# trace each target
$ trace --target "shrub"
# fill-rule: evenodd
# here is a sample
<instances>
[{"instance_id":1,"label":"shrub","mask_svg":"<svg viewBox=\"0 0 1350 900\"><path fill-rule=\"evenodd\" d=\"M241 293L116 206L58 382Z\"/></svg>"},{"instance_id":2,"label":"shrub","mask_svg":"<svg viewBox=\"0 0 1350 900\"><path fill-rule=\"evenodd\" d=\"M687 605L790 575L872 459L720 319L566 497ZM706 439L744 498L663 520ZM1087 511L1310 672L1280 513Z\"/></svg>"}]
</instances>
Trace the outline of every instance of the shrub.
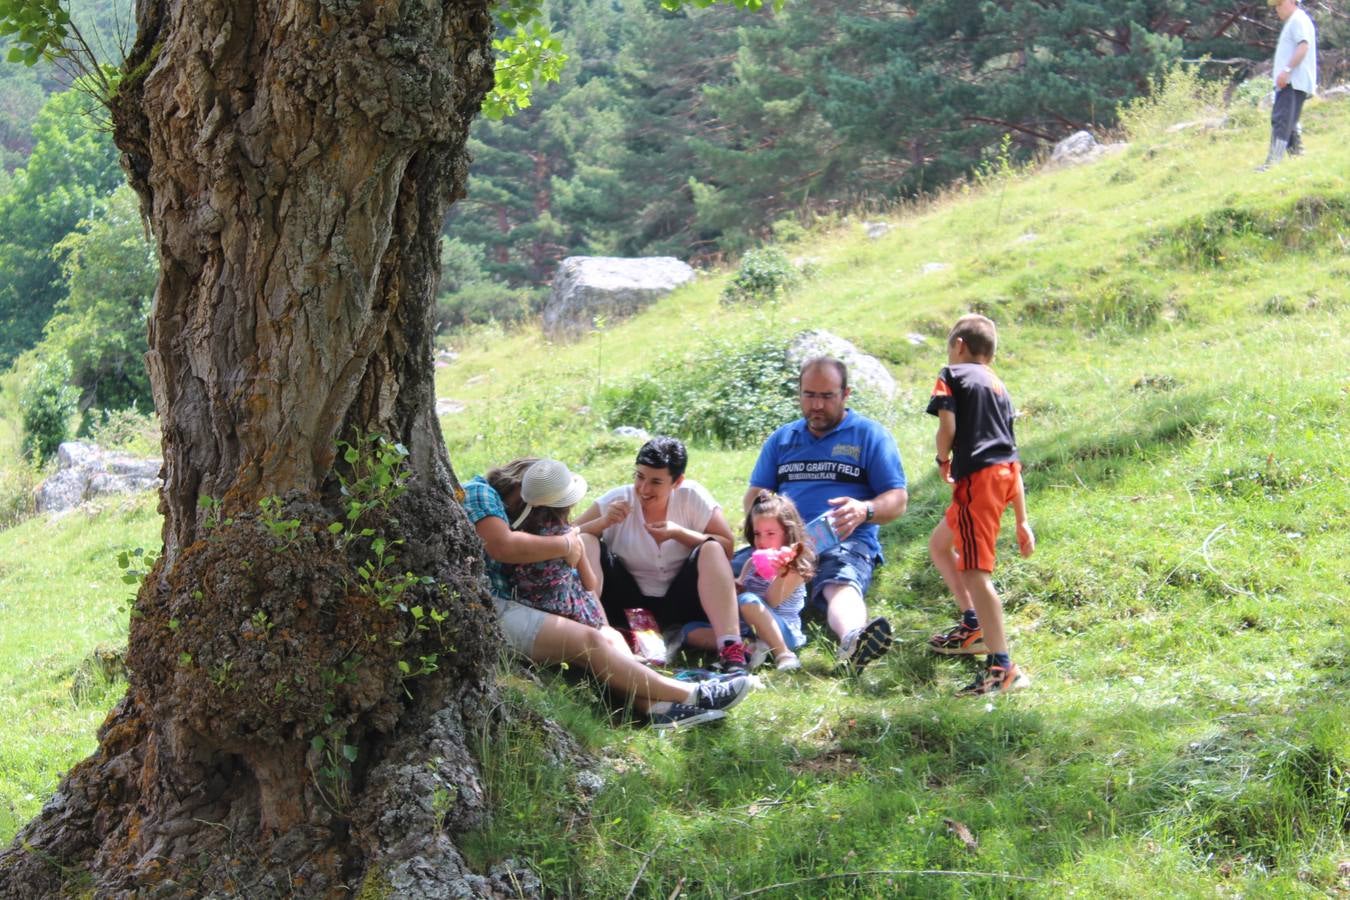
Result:
<instances>
[{"instance_id":1,"label":"shrub","mask_svg":"<svg viewBox=\"0 0 1350 900\"><path fill-rule=\"evenodd\" d=\"M38 465L45 463L69 434L69 421L76 411L78 392L69 383L71 375L70 362L64 357L37 363L33 370L20 401L22 417L23 442L22 447L24 455Z\"/></svg>"},{"instance_id":2,"label":"shrub","mask_svg":"<svg viewBox=\"0 0 1350 900\"><path fill-rule=\"evenodd\" d=\"M714 344L685 359L658 368L663 372L659 377L645 376L626 385L610 389L603 397L608 425L634 425L655 433L671 434L684 440L736 448L756 445L775 428L799 414L795 401L796 371L787 361L782 340L767 340L748 345Z\"/></svg>"},{"instance_id":3,"label":"shrub","mask_svg":"<svg viewBox=\"0 0 1350 900\"><path fill-rule=\"evenodd\" d=\"M645 376L607 390L601 396L602 416L609 428L625 425L640 427L652 433L670 434L684 440L731 449L757 447L774 429L801 416L797 395L797 368L786 358L790 338L779 337L745 342L710 343L687 357L662 361L651 369L663 373L658 376ZM913 402L899 397L893 401L855 388L848 406L894 429L898 410L908 408Z\"/></svg>"},{"instance_id":4,"label":"shrub","mask_svg":"<svg viewBox=\"0 0 1350 900\"><path fill-rule=\"evenodd\" d=\"M101 448L126 452L141 456L152 456L160 453L160 432L158 418L154 412L142 413L133 404L130 408L114 410L91 410L89 416L90 426L88 430L90 439Z\"/></svg>"},{"instance_id":5,"label":"shrub","mask_svg":"<svg viewBox=\"0 0 1350 900\"><path fill-rule=\"evenodd\" d=\"M1222 97L1224 86L1221 82L1204 80L1200 75L1199 66L1178 63L1158 76L1149 78L1149 92L1123 105L1119 112L1119 122L1131 142L1141 142L1163 135L1169 126L1191 119L1219 113L1223 107Z\"/></svg>"},{"instance_id":6,"label":"shrub","mask_svg":"<svg viewBox=\"0 0 1350 900\"><path fill-rule=\"evenodd\" d=\"M34 492L41 479L38 471L33 467L19 460L15 460L11 463L0 462L0 530L13 526L32 514L34 510Z\"/></svg>"},{"instance_id":7,"label":"shrub","mask_svg":"<svg viewBox=\"0 0 1350 900\"><path fill-rule=\"evenodd\" d=\"M778 299L800 281L801 277L784 252L775 246L748 251L742 258L738 271L721 295L723 304L749 303L754 304Z\"/></svg>"}]
</instances>

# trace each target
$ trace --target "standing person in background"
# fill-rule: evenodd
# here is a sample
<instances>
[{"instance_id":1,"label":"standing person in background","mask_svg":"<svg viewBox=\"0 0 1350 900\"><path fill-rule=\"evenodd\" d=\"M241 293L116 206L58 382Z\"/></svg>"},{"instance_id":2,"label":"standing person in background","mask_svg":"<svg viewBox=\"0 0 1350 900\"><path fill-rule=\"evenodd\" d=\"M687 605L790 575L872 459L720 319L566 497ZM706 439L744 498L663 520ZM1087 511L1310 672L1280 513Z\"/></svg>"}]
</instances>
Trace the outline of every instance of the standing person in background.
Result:
<instances>
[{"instance_id":1,"label":"standing person in background","mask_svg":"<svg viewBox=\"0 0 1350 900\"><path fill-rule=\"evenodd\" d=\"M850 391L846 365L836 358L821 356L804 360L799 375L799 398L802 418L778 428L765 442L750 477L750 485L742 501L747 513L763 489L788 496L808 522L828 511L841 543L820 553L808 593L812 604L825 611L829 627L839 638L839 660L855 672L885 653L892 643L891 625L883 616L869 619L865 599L875 567L883 562L877 527L901 516L907 507L906 481L898 447L884 426L847 408Z\"/></svg>"},{"instance_id":2,"label":"standing person in background","mask_svg":"<svg viewBox=\"0 0 1350 900\"><path fill-rule=\"evenodd\" d=\"M1271 141L1266 161L1257 171L1263 171L1280 162L1287 151L1295 156L1301 154L1302 148L1299 120L1304 102L1315 93L1317 73L1315 27L1299 0L1268 0L1283 23L1274 56L1273 71L1275 94L1271 117Z\"/></svg>"},{"instance_id":3,"label":"standing person in background","mask_svg":"<svg viewBox=\"0 0 1350 900\"><path fill-rule=\"evenodd\" d=\"M1029 686L1029 677L1010 659L1000 599L992 582L996 542L1003 512L1012 504L1021 555L1030 557L1036 542L1027 518L1021 470L1013 429L1014 407L1003 383L991 368L998 337L993 321L975 313L959 318L948 337L948 365L941 369L926 411L940 419L936 437L936 462L945 480L953 484L952 503L930 538L931 559L955 597L962 617L953 630L930 638L931 649L942 654L988 653L987 670L959 694L976 695L1000 693Z\"/></svg>"}]
</instances>

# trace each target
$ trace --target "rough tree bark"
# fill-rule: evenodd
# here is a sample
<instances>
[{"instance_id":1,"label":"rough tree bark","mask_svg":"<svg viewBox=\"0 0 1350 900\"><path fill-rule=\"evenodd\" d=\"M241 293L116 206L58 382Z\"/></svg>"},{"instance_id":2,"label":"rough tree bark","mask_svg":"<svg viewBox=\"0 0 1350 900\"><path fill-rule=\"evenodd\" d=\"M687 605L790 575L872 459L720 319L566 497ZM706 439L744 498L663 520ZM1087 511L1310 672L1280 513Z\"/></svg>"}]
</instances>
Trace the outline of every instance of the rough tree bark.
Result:
<instances>
[{"instance_id":1,"label":"rough tree bark","mask_svg":"<svg viewBox=\"0 0 1350 900\"><path fill-rule=\"evenodd\" d=\"M401 896L481 896L493 884L467 871L450 836L485 813L478 769L469 748L494 705L487 653L493 626L479 583L476 541L453 497L457 488L434 413L431 320L442 215L466 182L466 132L492 79L490 0L141 0L137 40L113 105L116 140L159 245L160 265L147 360L163 430L163 553L140 589L130 637L128 693L102 726L97 753L72 770L42 812L0 857L0 897L49 896L78 884L100 896L269 895L336 896L382 886ZM407 446L412 481L388 516L365 519L396 547L396 570L431 578L397 599L363 587L353 567L372 555L371 540L341 541L327 530L343 514L337 441L374 432ZM409 608L448 617L435 628L417 627ZM282 505L260 514L258 501L273 497Z\"/></svg>"}]
</instances>

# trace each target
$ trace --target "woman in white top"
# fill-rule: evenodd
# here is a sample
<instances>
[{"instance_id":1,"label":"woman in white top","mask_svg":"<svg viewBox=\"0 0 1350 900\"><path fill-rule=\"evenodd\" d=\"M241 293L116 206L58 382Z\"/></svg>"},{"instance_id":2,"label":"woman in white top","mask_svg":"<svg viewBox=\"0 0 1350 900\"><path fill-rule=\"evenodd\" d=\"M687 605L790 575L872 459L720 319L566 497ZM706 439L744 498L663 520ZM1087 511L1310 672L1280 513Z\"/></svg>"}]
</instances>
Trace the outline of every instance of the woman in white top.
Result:
<instances>
[{"instance_id":1,"label":"woman in white top","mask_svg":"<svg viewBox=\"0 0 1350 900\"><path fill-rule=\"evenodd\" d=\"M583 537L593 570L600 573L601 599L610 621L623 628L625 609L649 608L664 629L697 620L711 622L719 648L719 667L724 671L745 671L746 651L741 639L734 576L729 562L735 539L720 506L702 485L684 477L688 453L680 440L659 435L643 445L636 458L633 484L618 487L604 494L574 521Z\"/></svg>"}]
</instances>

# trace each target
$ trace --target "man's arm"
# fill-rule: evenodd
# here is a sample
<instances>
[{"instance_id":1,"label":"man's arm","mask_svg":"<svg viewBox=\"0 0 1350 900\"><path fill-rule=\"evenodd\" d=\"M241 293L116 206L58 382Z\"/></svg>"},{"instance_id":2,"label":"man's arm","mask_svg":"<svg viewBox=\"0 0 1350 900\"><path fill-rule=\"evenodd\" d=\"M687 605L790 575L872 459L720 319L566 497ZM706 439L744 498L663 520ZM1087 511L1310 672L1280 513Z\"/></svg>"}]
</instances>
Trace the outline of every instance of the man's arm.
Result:
<instances>
[{"instance_id":1,"label":"man's arm","mask_svg":"<svg viewBox=\"0 0 1350 900\"><path fill-rule=\"evenodd\" d=\"M766 490L771 490L759 486L751 485L748 489L743 497L742 507L744 513L748 514L753 503L760 493Z\"/></svg>"},{"instance_id":2,"label":"man's arm","mask_svg":"<svg viewBox=\"0 0 1350 900\"><path fill-rule=\"evenodd\" d=\"M1306 56L1309 49L1309 42L1301 41L1296 47L1285 67L1276 76L1276 86L1282 89L1289 85L1292 70L1298 67Z\"/></svg>"},{"instance_id":3,"label":"man's arm","mask_svg":"<svg viewBox=\"0 0 1350 900\"><path fill-rule=\"evenodd\" d=\"M880 525L893 521L903 515L907 507L907 490L903 488L896 488L882 492L870 500L865 500L843 497L832 498L828 501L834 508L830 519L841 540L846 539L859 527L868 523Z\"/></svg>"}]
</instances>

